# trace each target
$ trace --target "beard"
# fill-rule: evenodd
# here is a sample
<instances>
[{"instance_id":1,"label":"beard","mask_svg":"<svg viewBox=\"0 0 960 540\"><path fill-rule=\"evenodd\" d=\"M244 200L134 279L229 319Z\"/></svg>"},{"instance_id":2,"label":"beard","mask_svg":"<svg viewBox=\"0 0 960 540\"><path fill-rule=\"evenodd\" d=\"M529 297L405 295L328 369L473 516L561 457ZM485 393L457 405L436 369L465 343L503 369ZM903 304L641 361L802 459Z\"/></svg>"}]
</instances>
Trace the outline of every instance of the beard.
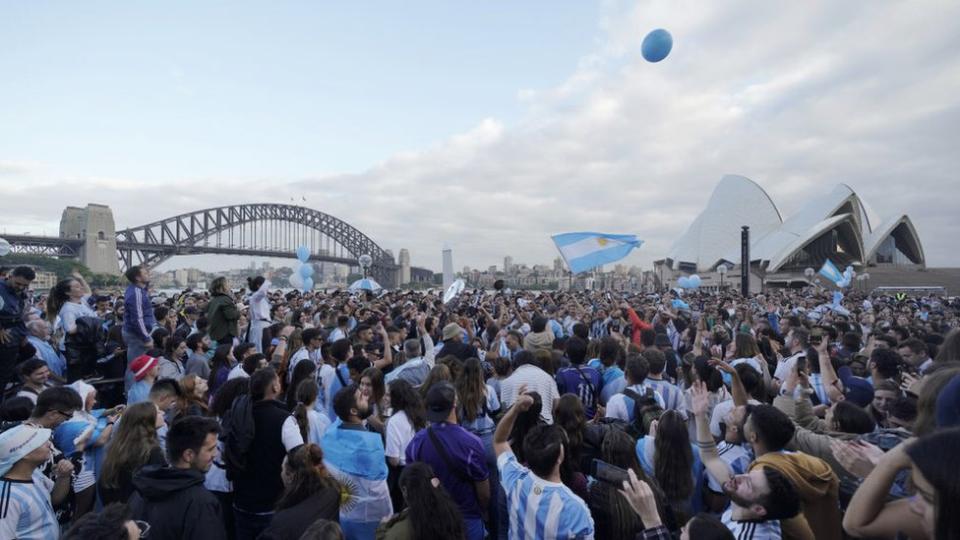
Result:
<instances>
[{"instance_id":1,"label":"beard","mask_svg":"<svg viewBox=\"0 0 960 540\"><path fill-rule=\"evenodd\" d=\"M370 417L373 413L373 408L368 406L368 407L362 410L358 410L357 415L361 420L365 420Z\"/></svg>"}]
</instances>

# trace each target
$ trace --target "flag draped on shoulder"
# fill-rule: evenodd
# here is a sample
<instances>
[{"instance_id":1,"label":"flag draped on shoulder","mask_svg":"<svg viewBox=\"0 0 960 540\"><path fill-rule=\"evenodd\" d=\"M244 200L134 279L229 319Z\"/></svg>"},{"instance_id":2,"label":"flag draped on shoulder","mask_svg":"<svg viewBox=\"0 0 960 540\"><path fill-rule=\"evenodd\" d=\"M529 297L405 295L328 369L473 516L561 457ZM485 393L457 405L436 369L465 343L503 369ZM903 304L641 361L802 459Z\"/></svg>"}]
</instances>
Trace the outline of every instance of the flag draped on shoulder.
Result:
<instances>
[{"instance_id":1,"label":"flag draped on shoulder","mask_svg":"<svg viewBox=\"0 0 960 540\"><path fill-rule=\"evenodd\" d=\"M379 434L363 430L345 429L338 419L327 431L322 441L325 465L340 485L341 491L340 519L348 521L363 522L378 521L392 514L393 508L387 484L388 473L383 442Z\"/></svg>"},{"instance_id":2,"label":"flag draped on shoulder","mask_svg":"<svg viewBox=\"0 0 960 540\"><path fill-rule=\"evenodd\" d=\"M643 243L633 235L620 235L590 232L575 232L554 235L552 239L572 272L577 273L584 272L605 264L617 261L627 256L634 248L638 247Z\"/></svg>"}]
</instances>

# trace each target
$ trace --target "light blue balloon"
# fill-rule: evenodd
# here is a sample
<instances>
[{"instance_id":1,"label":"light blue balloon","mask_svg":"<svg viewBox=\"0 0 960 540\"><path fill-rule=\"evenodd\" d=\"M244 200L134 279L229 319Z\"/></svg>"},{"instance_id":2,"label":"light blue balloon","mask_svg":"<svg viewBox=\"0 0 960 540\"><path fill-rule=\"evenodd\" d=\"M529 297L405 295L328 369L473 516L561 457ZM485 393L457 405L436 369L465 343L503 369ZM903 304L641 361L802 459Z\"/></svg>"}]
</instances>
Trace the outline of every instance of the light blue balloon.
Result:
<instances>
[{"instance_id":1,"label":"light blue balloon","mask_svg":"<svg viewBox=\"0 0 960 540\"><path fill-rule=\"evenodd\" d=\"M312 291L314 286L314 282L311 277L305 277L303 280L303 292Z\"/></svg>"},{"instance_id":2,"label":"light blue balloon","mask_svg":"<svg viewBox=\"0 0 960 540\"><path fill-rule=\"evenodd\" d=\"M689 283L691 288L698 288L701 284L701 278L697 275L691 275L689 278Z\"/></svg>"},{"instance_id":3,"label":"light blue balloon","mask_svg":"<svg viewBox=\"0 0 960 540\"><path fill-rule=\"evenodd\" d=\"M299 273L304 279L312 277L314 273L314 268L309 264L302 264L299 269Z\"/></svg>"},{"instance_id":4,"label":"light blue balloon","mask_svg":"<svg viewBox=\"0 0 960 540\"><path fill-rule=\"evenodd\" d=\"M690 288L690 281L688 277L684 276L681 277L677 279L677 285L681 288L685 289Z\"/></svg>"},{"instance_id":5,"label":"light blue balloon","mask_svg":"<svg viewBox=\"0 0 960 540\"><path fill-rule=\"evenodd\" d=\"M305 263L309 260L310 255L310 251L308 247L304 245L301 245L296 248L295 252L298 260Z\"/></svg>"},{"instance_id":6,"label":"light blue balloon","mask_svg":"<svg viewBox=\"0 0 960 540\"><path fill-rule=\"evenodd\" d=\"M641 46L642 56L649 62L654 63L659 62L666 58L672 49L672 37L670 33L664 29L657 29L650 32L644 39Z\"/></svg>"}]
</instances>

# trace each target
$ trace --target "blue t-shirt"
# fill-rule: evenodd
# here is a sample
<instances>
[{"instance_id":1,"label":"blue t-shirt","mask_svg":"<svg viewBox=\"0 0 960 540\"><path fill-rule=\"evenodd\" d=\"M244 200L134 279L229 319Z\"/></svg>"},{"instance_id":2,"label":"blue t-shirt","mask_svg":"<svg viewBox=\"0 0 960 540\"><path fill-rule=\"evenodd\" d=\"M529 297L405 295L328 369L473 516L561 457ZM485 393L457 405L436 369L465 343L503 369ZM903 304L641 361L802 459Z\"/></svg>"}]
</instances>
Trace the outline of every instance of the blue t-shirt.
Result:
<instances>
[{"instance_id":1,"label":"blue t-shirt","mask_svg":"<svg viewBox=\"0 0 960 540\"><path fill-rule=\"evenodd\" d=\"M127 405L129 406L137 403L144 402L149 400L149 393L153 385L143 380L134 383L130 388L127 395Z\"/></svg>"},{"instance_id":2,"label":"blue t-shirt","mask_svg":"<svg viewBox=\"0 0 960 540\"><path fill-rule=\"evenodd\" d=\"M603 384L603 380L599 371L593 367L585 366L572 366L567 368L563 368L558 371L556 377L559 394L573 393L579 397L583 405L587 419L593 419L600 397L600 392Z\"/></svg>"},{"instance_id":3,"label":"blue t-shirt","mask_svg":"<svg viewBox=\"0 0 960 540\"><path fill-rule=\"evenodd\" d=\"M594 538L594 523L587 504L562 483L555 483L539 478L528 469L519 464L513 452L507 451L498 456L497 464L500 475L501 484L506 493L509 518L508 538L512 540L531 538Z\"/></svg>"},{"instance_id":4,"label":"blue t-shirt","mask_svg":"<svg viewBox=\"0 0 960 540\"><path fill-rule=\"evenodd\" d=\"M453 500L457 503L465 519L473 519L482 517L480 508L473 482L480 482L488 478L489 473L486 463L484 446L478 437L457 424L444 423L433 424L427 429L420 430L407 446L405 454L407 464L418 461L430 464L436 475ZM453 464L460 468L459 472L450 469L434 445L428 430L432 430ZM463 477L469 478L472 482L467 482Z\"/></svg>"}]
</instances>

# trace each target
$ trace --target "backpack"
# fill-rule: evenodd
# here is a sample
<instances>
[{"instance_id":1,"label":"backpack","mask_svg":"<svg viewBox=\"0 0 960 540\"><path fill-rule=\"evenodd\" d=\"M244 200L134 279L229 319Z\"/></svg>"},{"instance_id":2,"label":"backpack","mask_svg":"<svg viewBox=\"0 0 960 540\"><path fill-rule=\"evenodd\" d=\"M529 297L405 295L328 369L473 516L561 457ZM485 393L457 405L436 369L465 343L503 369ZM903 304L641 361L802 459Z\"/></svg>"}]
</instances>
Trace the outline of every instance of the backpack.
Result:
<instances>
[{"instance_id":1,"label":"backpack","mask_svg":"<svg viewBox=\"0 0 960 540\"><path fill-rule=\"evenodd\" d=\"M642 396L630 388L623 389L623 394L627 397L633 400L633 417L631 422L629 422L626 430L633 438L637 439L646 435L653 421L658 420L664 412L664 408L657 401L653 389L647 387L645 392Z\"/></svg>"},{"instance_id":2,"label":"backpack","mask_svg":"<svg viewBox=\"0 0 960 540\"><path fill-rule=\"evenodd\" d=\"M222 421L223 430L221 436L223 443L223 462L225 466L228 479L232 481L243 471L247 468L247 455L255 434L255 425L253 415L253 401L247 393L236 398L231 407L225 414Z\"/></svg>"}]
</instances>

